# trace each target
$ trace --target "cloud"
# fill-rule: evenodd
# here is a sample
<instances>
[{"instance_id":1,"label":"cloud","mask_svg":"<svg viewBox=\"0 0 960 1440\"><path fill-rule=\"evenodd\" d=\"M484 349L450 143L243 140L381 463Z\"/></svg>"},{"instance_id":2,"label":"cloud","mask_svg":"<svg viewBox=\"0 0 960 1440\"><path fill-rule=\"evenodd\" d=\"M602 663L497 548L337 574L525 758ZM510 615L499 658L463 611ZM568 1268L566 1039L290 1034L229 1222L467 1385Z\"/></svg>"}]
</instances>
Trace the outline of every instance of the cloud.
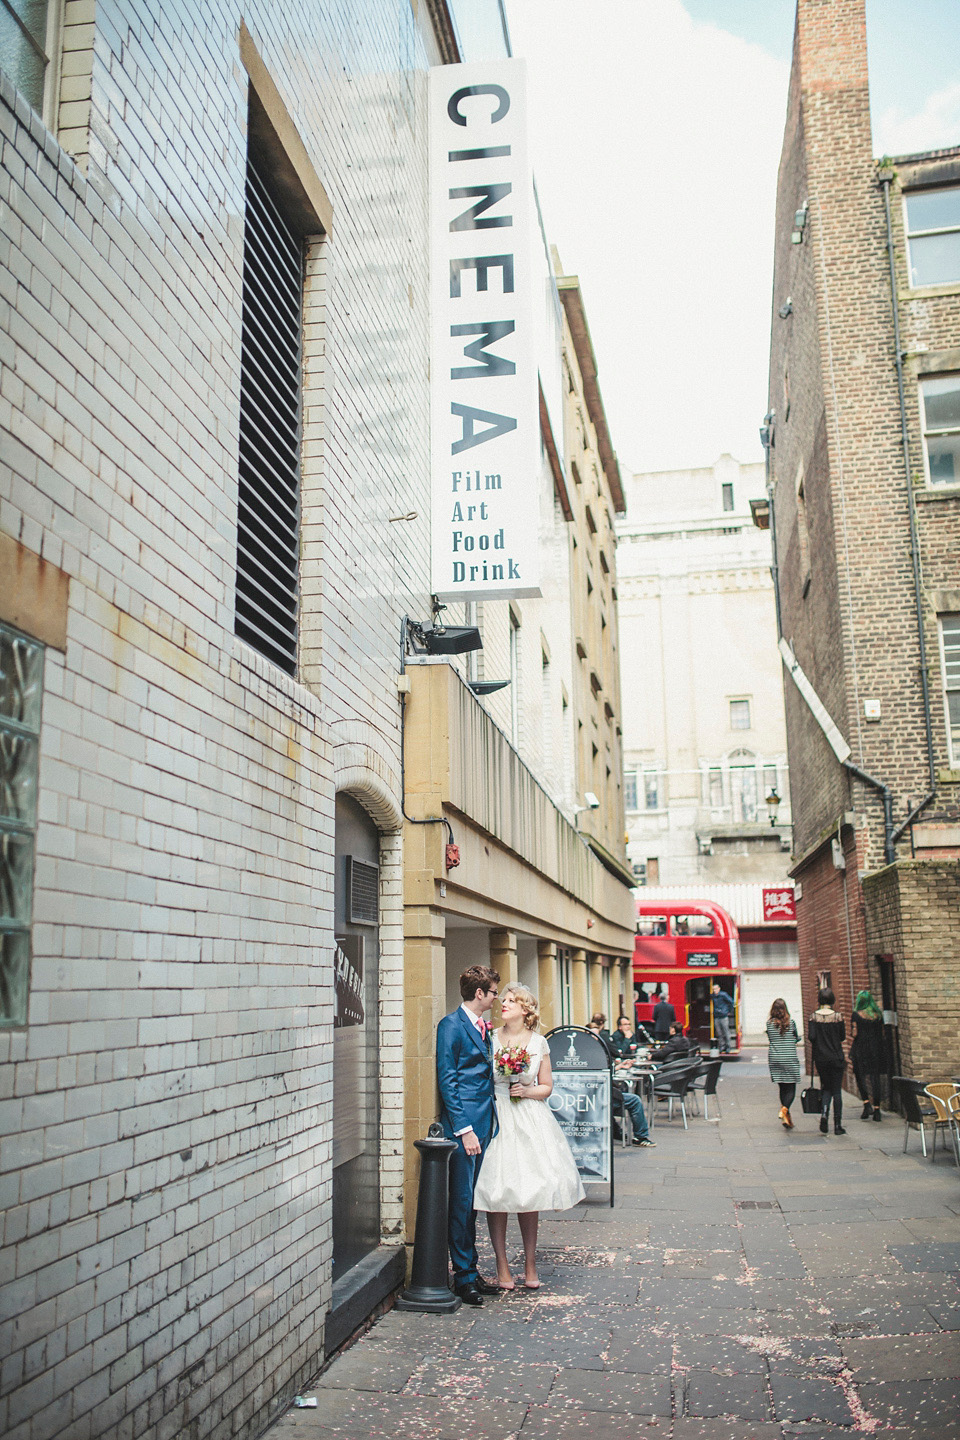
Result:
<instances>
[{"instance_id":1,"label":"cloud","mask_svg":"<svg viewBox=\"0 0 960 1440\"><path fill-rule=\"evenodd\" d=\"M877 155L893 155L915 153L960 145L960 84L953 84L934 92L928 96L922 108L914 114L908 114L898 106L887 107L874 122L874 149Z\"/></svg>"}]
</instances>

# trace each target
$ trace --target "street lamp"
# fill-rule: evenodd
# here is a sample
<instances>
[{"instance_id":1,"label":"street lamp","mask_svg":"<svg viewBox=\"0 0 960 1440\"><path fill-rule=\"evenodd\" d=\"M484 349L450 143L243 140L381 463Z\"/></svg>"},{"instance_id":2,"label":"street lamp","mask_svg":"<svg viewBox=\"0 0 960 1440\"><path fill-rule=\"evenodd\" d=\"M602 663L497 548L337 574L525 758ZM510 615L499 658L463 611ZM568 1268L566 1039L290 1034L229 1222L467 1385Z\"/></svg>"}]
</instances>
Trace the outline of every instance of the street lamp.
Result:
<instances>
[{"instance_id":1,"label":"street lamp","mask_svg":"<svg viewBox=\"0 0 960 1440\"><path fill-rule=\"evenodd\" d=\"M772 787L765 800L768 810L769 819L771 827L776 826L778 808L781 803L781 797L777 792L775 787Z\"/></svg>"}]
</instances>

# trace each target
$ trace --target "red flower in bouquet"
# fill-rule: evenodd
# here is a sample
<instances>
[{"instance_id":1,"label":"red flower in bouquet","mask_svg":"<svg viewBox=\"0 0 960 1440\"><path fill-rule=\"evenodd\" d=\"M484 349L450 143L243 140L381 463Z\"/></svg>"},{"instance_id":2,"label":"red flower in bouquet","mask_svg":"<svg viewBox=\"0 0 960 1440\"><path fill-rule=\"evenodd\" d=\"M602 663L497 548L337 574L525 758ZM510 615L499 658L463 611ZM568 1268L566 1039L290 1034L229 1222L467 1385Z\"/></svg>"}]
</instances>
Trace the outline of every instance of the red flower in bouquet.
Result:
<instances>
[{"instance_id":1,"label":"red flower in bouquet","mask_svg":"<svg viewBox=\"0 0 960 1440\"><path fill-rule=\"evenodd\" d=\"M520 1074L528 1068L529 1062L529 1055L527 1049L522 1046L504 1047L496 1053L495 1068L502 1077L515 1082ZM511 1103L520 1103L523 1097L510 1095Z\"/></svg>"}]
</instances>

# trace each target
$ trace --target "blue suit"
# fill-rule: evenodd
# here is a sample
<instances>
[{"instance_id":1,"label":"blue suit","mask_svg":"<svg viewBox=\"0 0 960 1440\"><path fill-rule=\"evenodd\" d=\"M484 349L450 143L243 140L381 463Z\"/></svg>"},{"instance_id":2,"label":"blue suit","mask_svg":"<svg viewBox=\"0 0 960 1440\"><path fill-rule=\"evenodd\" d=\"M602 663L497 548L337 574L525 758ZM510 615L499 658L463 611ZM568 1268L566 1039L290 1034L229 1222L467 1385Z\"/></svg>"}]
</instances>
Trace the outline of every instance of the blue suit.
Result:
<instances>
[{"instance_id":1,"label":"blue suit","mask_svg":"<svg viewBox=\"0 0 960 1440\"><path fill-rule=\"evenodd\" d=\"M497 1127L495 1106L491 1040L489 1032L485 1043L463 1009L459 1008L441 1020L437 1033L437 1071L441 1102L441 1122L447 1138L455 1139L457 1131L472 1128L482 1147L480 1155L468 1156L460 1139L450 1162L449 1249L456 1285L468 1283L477 1279L476 1212L473 1206L473 1194L484 1152Z\"/></svg>"}]
</instances>

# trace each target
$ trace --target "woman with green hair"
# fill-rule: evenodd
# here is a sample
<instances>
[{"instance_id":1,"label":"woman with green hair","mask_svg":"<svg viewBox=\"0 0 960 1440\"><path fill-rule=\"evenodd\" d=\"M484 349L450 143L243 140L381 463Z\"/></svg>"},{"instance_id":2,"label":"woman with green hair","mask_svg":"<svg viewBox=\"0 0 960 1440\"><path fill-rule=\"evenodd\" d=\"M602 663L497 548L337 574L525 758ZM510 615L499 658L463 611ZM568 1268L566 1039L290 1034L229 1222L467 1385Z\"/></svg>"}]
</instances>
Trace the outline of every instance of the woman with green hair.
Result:
<instances>
[{"instance_id":1,"label":"woman with green hair","mask_svg":"<svg viewBox=\"0 0 960 1440\"><path fill-rule=\"evenodd\" d=\"M861 1119L878 1121L882 1119L880 1104L882 1094L880 1077L884 1062L883 1013L869 989L863 989L856 996L852 1015L853 1037L850 1056L863 1106Z\"/></svg>"}]
</instances>

